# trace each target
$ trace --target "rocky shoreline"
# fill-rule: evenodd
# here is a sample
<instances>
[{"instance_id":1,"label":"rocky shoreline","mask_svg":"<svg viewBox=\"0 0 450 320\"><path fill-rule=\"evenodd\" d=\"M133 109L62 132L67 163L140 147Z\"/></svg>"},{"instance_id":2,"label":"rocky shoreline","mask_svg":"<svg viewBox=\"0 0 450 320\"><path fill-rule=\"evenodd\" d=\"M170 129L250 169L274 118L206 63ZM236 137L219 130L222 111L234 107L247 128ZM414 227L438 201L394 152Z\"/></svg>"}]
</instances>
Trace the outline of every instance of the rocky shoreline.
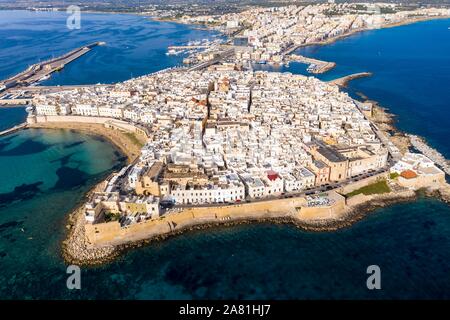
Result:
<instances>
[{"instance_id":1,"label":"rocky shoreline","mask_svg":"<svg viewBox=\"0 0 450 320\"><path fill-rule=\"evenodd\" d=\"M67 263L82 265L99 265L110 262L128 250L146 245L191 231L234 226L242 224L265 223L292 224L303 230L311 232L328 232L349 227L361 220L376 209L403 202L413 201L418 197L413 191L412 193L402 196L398 193L394 193L367 198L356 206L349 206L341 219L321 221L303 221L292 216L270 218L266 217L202 223L180 229L146 239L124 244L96 247L89 242L84 231L85 220L83 213L83 204L79 205L70 215L68 222L69 233L62 246L63 256ZM393 115L389 113L376 102L364 99L373 104L374 114L371 118L383 132L392 138L395 145L404 151L408 149L410 145L408 137L397 131L394 125ZM101 186L103 182L94 187L88 194L87 198L97 188ZM106 129L89 133L106 134ZM109 137L105 137L117 146L118 141ZM73 123L69 128L78 130ZM51 126L57 128L60 124L55 124ZM89 132L88 128L79 128ZM121 150L125 149L122 143Z\"/></svg>"},{"instance_id":2,"label":"rocky shoreline","mask_svg":"<svg viewBox=\"0 0 450 320\"><path fill-rule=\"evenodd\" d=\"M395 204L415 201L421 192L407 191L401 191L373 196L364 196L360 203L348 207L340 219L315 221L314 220L302 221L292 216L269 218L238 219L231 221L210 222L198 224L135 242L112 246L96 247L89 243L84 232L85 220L80 206L71 214L69 219L71 226L69 235L63 245L63 255L66 262L81 265L98 265L112 261L126 251L160 241L192 231L228 227L244 224L265 223L290 224L309 232L330 232L349 227L362 220L375 210ZM390 137L395 145L403 152L407 151L411 146L408 136L396 129L394 122L394 115L389 113L375 101L368 100L366 96L365 102L373 103L374 114L371 118L381 130ZM450 203L450 186L447 186L446 193L441 190L432 192L425 192L426 196L438 198Z\"/></svg>"},{"instance_id":3,"label":"rocky shoreline","mask_svg":"<svg viewBox=\"0 0 450 320\"><path fill-rule=\"evenodd\" d=\"M92 266L99 265L110 262L130 250L168 239L188 232L208 229L230 227L246 224L259 224L263 223L288 224L295 226L302 230L310 232L330 232L349 227L360 221L377 209L395 204L413 201L417 199L417 195L414 191L403 195L397 193L393 193L385 195L379 195L356 206L349 207L346 213L339 219L317 221L313 220L307 221L302 221L293 216L289 216L274 218L265 218L239 219L230 221L212 222L198 224L160 235L130 243L123 244L115 246L95 247L88 242L84 233L84 219L80 210L75 210L70 219L73 223L68 237L63 244L63 257L67 263L88 266Z\"/></svg>"},{"instance_id":4,"label":"rocky shoreline","mask_svg":"<svg viewBox=\"0 0 450 320\"><path fill-rule=\"evenodd\" d=\"M293 216L288 216L273 218L264 218L238 219L230 221L222 221L201 223L135 242L111 246L94 247L87 239L84 229L85 221L83 213L83 204L79 205L69 216L68 225L69 233L62 246L63 256L67 263L82 265L98 265L112 261L128 250L146 245L191 231L213 228L220 228L252 223L267 223L290 224L308 232L331 232L343 228L347 228L362 220L372 212L377 209L395 204L413 201L418 198L418 192L393 192L372 197L366 197L358 205L349 206L341 218L333 220L310 221L303 221ZM361 94L363 101L373 103L373 114L370 118L389 139L399 148L402 153L408 151L411 146L408 136L395 128L394 116L376 102L370 100L365 96ZM450 202L450 187L447 196L442 192L434 193L428 193L427 196L437 197ZM131 159L129 150L122 144L119 148L127 154L129 159ZM111 142L117 145L117 141L110 137L105 137ZM89 192L88 196L103 183L100 183ZM97 134L103 135L105 132L93 132ZM340 38L333 38L332 43ZM76 126L70 129L78 130ZM409 22L401 24L413 23L418 21Z\"/></svg>"}]
</instances>

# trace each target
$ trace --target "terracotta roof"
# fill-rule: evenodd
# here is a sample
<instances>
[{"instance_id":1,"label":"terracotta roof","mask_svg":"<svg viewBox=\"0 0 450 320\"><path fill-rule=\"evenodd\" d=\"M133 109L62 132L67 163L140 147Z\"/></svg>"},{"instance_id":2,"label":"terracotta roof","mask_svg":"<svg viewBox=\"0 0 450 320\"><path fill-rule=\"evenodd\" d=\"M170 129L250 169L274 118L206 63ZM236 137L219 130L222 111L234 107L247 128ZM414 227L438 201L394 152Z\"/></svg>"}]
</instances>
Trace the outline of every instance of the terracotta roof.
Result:
<instances>
[{"instance_id":1,"label":"terracotta roof","mask_svg":"<svg viewBox=\"0 0 450 320\"><path fill-rule=\"evenodd\" d=\"M268 170L267 172L267 176L270 181L274 181L279 177L277 173L278 172L276 172L272 170Z\"/></svg>"},{"instance_id":2,"label":"terracotta roof","mask_svg":"<svg viewBox=\"0 0 450 320\"><path fill-rule=\"evenodd\" d=\"M402 177L406 179L412 179L417 177L417 175L414 171L410 170L406 170L404 171L400 174L401 176Z\"/></svg>"}]
</instances>

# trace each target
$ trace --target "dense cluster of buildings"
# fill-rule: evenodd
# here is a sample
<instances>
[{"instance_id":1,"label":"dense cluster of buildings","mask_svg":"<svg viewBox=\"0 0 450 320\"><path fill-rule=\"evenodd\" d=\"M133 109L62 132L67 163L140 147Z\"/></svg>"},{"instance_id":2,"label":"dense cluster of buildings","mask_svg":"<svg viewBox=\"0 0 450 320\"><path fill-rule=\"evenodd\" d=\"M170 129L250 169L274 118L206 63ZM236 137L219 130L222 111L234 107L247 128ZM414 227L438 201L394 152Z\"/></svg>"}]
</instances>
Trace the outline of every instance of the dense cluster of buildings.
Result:
<instances>
[{"instance_id":1,"label":"dense cluster of buildings","mask_svg":"<svg viewBox=\"0 0 450 320\"><path fill-rule=\"evenodd\" d=\"M324 41L359 30L377 28L387 25L405 22L411 19L423 18L435 16L449 16L449 10L437 8L421 8L413 10L404 11L394 4L377 4L325 3L305 6L289 5L291 6L264 8L254 8L238 13L232 13L219 16L202 16L183 19L187 23L203 23L217 26L222 31L226 30L239 32L238 42L241 46L245 46L247 50L238 51L237 58L242 60L281 63L285 53L291 51L299 46Z\"/></svg>"},{"instance_id":2,"label":"dense cluster of buildings","mask_svg":"<svg viewBox=\"0 0 450 320\"><path fill-rule=\"evenodd\" d=\"M184 205L239 202L244 200L279 196L285 193L298 193L311 187L344 181L348 178L385 167L387 162L388 153L372 129L370 123L347 94L339 91L337 87L310 77L285 73L222 71L165 72L142 77L107 87L96 86L38 96L34 100L35 111L39 116L72 115L113 118L144 126L150 138L143 148L139 161L123 170L110 181L106 193L96 195L88 206L88 220L93 222L100 212L128 212L126 223L159 216L158 203L164 201Z\"/></svg>"},{"instance_id":3,"label":"dense cluster of buildings","mask_svg":"<svg viewBox=\"0 0 450 320\"><path fill-rule=\"evenodd\" d=\"M33 99L34 113L41 118L75 116L118 123L114 128L121 130L132 128L144 133L147 139L139 158L108 180L102 192L94 193L86 206L86 221L91 222L118 220L124 226L144 220L159 218L162 209L174 204L183 206L234 203L299 194L316 187L338 186L360 176L387 168L388 152L359 105L335 85L324 83L315 78L282 73L239 71L244 63L255 61L281 62L286 54L301 45L321 41L364 28L374 28L419 17L447 15L449 10L431 9L397 12L394 5L389 5L390 13L380 11L368 12L367 6L359 13L360 7L349 4L321 4L312 6L290 6L258 9L212 17L195 17L196 21L186 21L212 24L240 32L239 42L234 48L235 55L226 62L210 66L205 71L181 70L168 70L113 85L85 87L38 96ZM400 175L400 179L404 186L426 185L443 179L443 173L430 161L420 155L407 154L392 170ZM198 61L215 59L214 50L205 50ZM311 201L321 205L323 200Z\"/></svg>"},{"instance_id":4,"label":"dense cluster of buildings","mask_svg":"<svg viewBox=\"0 0 450 320\"><path fill-rule=\"evenodd\" d=\"M413 189L426 188L431 186L436 188L445 183L445 172L436 166L434 162L424 155L419 153L410 153L408 152L390 169L391 173L399 175L398 178L399 185L408 188Z\"/></svg>"}]
</instances>

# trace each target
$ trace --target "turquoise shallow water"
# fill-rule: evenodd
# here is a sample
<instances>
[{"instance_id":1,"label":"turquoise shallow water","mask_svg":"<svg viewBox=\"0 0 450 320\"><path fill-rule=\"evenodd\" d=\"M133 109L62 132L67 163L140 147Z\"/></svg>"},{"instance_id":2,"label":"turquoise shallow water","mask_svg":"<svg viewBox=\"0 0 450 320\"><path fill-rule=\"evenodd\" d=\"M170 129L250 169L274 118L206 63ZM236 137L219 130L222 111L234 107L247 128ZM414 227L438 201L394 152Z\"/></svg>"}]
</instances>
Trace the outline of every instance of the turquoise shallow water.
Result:
<instances>
[{"instance_id":1,"label":"turquoise shallow water","mask_svg":"<svg viewBox=\"0 0 450 320\"><path fill-rule=\"evenodd\" d=\"M352 298L363 299L450 298L450 207L436 200L422 199L414 203L397 205L379 210L350 228L328 233L307 233L292 226L263 224L205 230L186 234L130 251L112 263L99 267L82 269L82 291L66 290L65 266L60 256L60 242L65 236L65 217L95 182L123 164L120 154L108 143L99 138L64 130L27 130L0 139L0 298L113 299L271 298L276 299ZM434 64L434 51L443 69L448 68L445 52L447 44L432 40L446 35L442 29L446 22L424 23L418 30L417 25L369 32L346 39L328 47L311 48L311 54L338 62L334 75L365 71L375 71L375 77L354 82L349 90L359 91L358 85L383 89L387 96L372 97L370 90L364 93L399 112L399 125L410 126L411 132L446 132L448 97L448 73L435 71L431 77L418 62L423 51L427 51L427 63ZM149 61L146 73L163 67L144 44L153 39L157 49L160 41L179 41L169 35L138 37L149 28L157 35L168 26L126 15L87 15L87 20L92 19L92 28L73 35L61 30L62 16L47 13L37 16L47 23L43 26L30 22L24 27L23 13L9 13L6 27L0 28L0 37L6 33L9 39L0 54L0 75L15 72L15 49L29 46L20 69L49 49L49 44L38 39L58 39L62 42L57 45L61 53L68 50L67 45L92 41L104 32L114 39L126 39L126 43L135 43L129 52L126 46L115 46L115 50L105 55L99 54L108 47L100 48L92 62L80 60L50 81L61 84L83 82L122 81L142 61ZM428 104L422 94L406 93L412 102L402 117L402 99L390 99L391 94L404 95L402 88L415 88L421 73L433 84L433 103ZM379 265L382 273L382 291L366 290L366 267L373 264ZM23 109L0 109L0 128L6 128L23 120ZM190 35L190 28L170 25L169 29L175 28L175 35ZM433 136L437 144L449 147L446 134ZM439 117L435 118L432 106L441 106ZM410 43L413 39L427 46L418 48ZM378 51L382 52L383 61L393 61L388 65L379 61ZM86 74L86 66L100 66L99 73L93 68ZM289 71L303 72L292 64ZM29 44L22 40L38 38ZM398 72L408 74L398 78Z\"/></svg>"},{"instance_id":2,"label":"turquoise shallow water","mask_svg":"<svg viewBox=\"0 0 450 320\"><path fill-rule=\"evenodd\" d=\"M68 212L81 200L90 187L108 174L111 170L120 168L125 160L122 155L103 139L66 130L45 130L32 129L0 138L0 160L1 174L0 195L0 264L2 271L0 278L0 298L52 297L57 299L58 295L52 295L54 283L59 284L58 278L64 277L64 267L60 254L60 244L65 234L65 220Z\"/></svg>"}]
</instances>

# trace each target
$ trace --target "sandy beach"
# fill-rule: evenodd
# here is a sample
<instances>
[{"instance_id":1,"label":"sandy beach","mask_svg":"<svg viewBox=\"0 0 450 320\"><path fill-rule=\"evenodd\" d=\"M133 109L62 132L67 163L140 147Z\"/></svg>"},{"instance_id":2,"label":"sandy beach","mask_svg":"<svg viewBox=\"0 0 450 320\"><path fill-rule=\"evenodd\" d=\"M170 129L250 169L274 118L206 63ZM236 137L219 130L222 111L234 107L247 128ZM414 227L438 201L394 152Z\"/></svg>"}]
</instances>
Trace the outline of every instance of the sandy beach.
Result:
<instances>
[{"instance_id":1,"label":"sandy beach","mask_svg":"<svg viewBox=\"0 0 450 320\"><path fill-rule=\"evenodd\" d=\"M109 129L100 124L90 123L62 122L45 122L41 123L31 124L27 125L28 128L59 129L76 130L90 134L102 136L121 150L127 157L130 163L139 157L141 148L145 142L144 138L137 135L134 135L136 139L134 139L128 134L118 130Z\"/></svg>"},{"instance_id":2,"label":"sandy beach","mask_svg":"<svg viewBox=\"0 0 450 320\"><path fill-rule=\"evenodd\" d=\"M62 242L62 254L65 260L69 263L75 263L81 265L89 261L87 264L97 264L107 260L111 260L117 256L118 250L112 246L104 246L100 248L92 247L86 238L84 227L85 223L84 212L84 206L85 200L83 200L73 211L69 213L66 224L66 228L68 231L66 239ZM118 130L109 129L100 124L90 123L62 122L43 122L45 123L28 124L26 128L34 128L58 130L63 129L80 131L89 134L101 136L117 147L127 158L129 163L133 162L140 154L141 145L145 143L144 138L134 134L135 140L130 135ZM101 189L105 182L104 180L91 189L84 198L87 199L92 193Z\"/></svg>"},{"instance_id":3,"label":"sandy beach","mask_svg":"<svg viewBox=\"0 0 450 320\"><path fill-rule=\"evenodd\" d=\"M388 193L368 196L360 195L345 199L345 208L332 217L316 219L312 217L302 217L297 212L287 211L273 203L274 210L256 209L250 213L233 211L233 214L219 215L198 218L191 210L185 209L181 212L179 217L172 216L148 223L141 228L135 233L119 230L113 240L104 242L100 245L91 242L86 233L86 223L84 215L84 203L80 204L69 216L67 225L68 235L62 246L62 253L67 263L74 263L80 265L90 265L101 264L112 260L129 248L141 246L154 241L159 241L192 230L228 226L246 223L258 223L265 222L293 224L304 230L316 232L326 232L348 227L359 221L376 209L400 202L413 201L417 198L417 193L410 190L401 190ZM28 128L62 129L76 130L102 136L115 145L127 156L129 162L133 162L140 154L141 145L146 142L137 136L133 139L129 134L116 130L108 129L100 124L95 124L68 122L61 122L55 123L48 122L29 125ZM393 116L375 102L364 99L373 104L373 114L371 119L403 153L410 147L409 138L397 130L394 125ZM384 26L381 28L388 28L428 20L441 19L445 17L427 17L407 20L399 23ZM358 30L321 42L304 45L325 45L359 32L367 30ZM86 196L87 199L91 193L100 188L104 181L93 188ZM217 210L211 207L205 209L212 211ZM272 200L268 200L269 207Z\"/></svg>"},{"instance_id":4,"label":"sandy beach","mask_svg":"<svg viewBox=\"0 0 450 320\"><path fill-rule=\"evenodd\" d=\"M129 233L124 236L117 236L115 240L105 244L97 245L90 242L86 233L86 222L84 216L84 201L70 213L67 223L68 235L62 246L62 254L66 262L81 265L96 265L111 261L128 249L144 245L156 241L160 241L183 233L192 230L229 226L246 223L260 223L264 222L292 224L304 230L315 232L326 232L348 227L359 221L376 209L400 202L413 201L417 198L416 192L408 190L401 190L388 193L369 196L358 195L345 200L346 204L344 210L340 210L338 215L328 218L315 219L310 216L302 217L292 211L284 210L276 204L271 205L271 200L264 201L269 207L278 208L269 210L256 207L252 210L244 212L233 211L233 214L225 214L192 219L193 215L189 209L185 210L177 217L172 217L162 222L154 222L155 226L150 225L139 227L136 233ZM30 128L60 129L78 130L90 134L100 135L118 147L128 158L131 163L140 153L140 144L126 133L116 130L106 128L100 124L65 122L48 122L29 125ZM371 119L382 131L391 135L394 143L400 148L406 150L409 146L409 139L397 131L393 123L393 116L375 102L371 101L374 105L374 111ZM87 199L93 191L100 190L105 182L101 182L90 191L86 196ZM450 188L446 188L447 194L442 196L448 198ZM214 206L205 210L214 211Z\"/></svg>"}]
</instances>

